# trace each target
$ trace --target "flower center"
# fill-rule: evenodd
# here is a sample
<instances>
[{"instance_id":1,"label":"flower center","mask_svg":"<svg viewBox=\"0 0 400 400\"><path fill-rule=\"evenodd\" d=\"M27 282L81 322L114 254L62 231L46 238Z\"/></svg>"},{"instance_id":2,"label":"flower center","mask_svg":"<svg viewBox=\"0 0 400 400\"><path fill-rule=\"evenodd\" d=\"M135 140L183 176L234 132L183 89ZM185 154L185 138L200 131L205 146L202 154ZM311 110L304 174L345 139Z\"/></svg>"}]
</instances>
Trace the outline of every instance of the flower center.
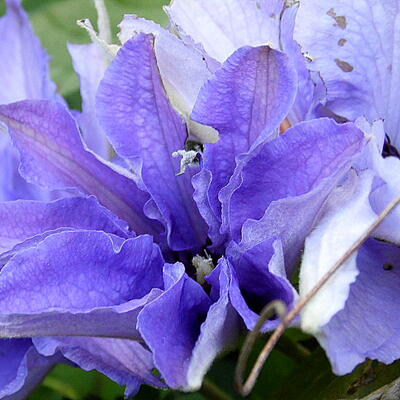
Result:
<instances>
[{"instance_id":1,"label":"flower center","mask_svg":"<svg viewBox=\"0 0 400 400\"><path fill-rule=\"evenodd\" d=\"M206 257L198 255L194 256L192 260L192 265L194 266L196 275L196 279L199 284L203 285L205 282L205 277L211 273L215 267L214 263L211 257L211 256L206 253Z\"/></svg>"}]
</instances>

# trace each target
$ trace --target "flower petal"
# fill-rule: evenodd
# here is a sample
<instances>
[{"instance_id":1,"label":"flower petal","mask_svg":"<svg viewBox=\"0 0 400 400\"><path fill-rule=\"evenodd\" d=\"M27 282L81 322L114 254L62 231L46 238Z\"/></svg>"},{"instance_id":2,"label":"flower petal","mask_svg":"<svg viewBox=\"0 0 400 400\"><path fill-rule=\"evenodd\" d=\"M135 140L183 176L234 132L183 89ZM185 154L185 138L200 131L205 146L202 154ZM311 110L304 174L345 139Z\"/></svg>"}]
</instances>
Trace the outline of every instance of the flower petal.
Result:
<instances>
[{"instance_id":1,"label":"flower petal","mask_svg":"<svg viewBox=\"0 0 400 400\"><path fill-rule=\"evenodd\" d=\"M49 62L49 58L46 52L41 45L39 40L34 33L27 14L23 9L21 4L21 0L7 0L7 12L5 16L0 19L0 58L2 61L0 65L0 104L4 104L26 99L50 99L59 100L62 99L55 94L55 84L50 80Z\"/></svg>"},{"instance_id":2,"label":"flower petal","mask_svg":"<svg viewBox=\"0 0 400 400\"><path fill-rule=\"evenodd\" d=\"M28 242L32 245L42 240L57 229L76 229L99 230L125 238L132 236L127 229L127 224L120 220L108 210L100 205L95 197L91 196L87 198L80 197L57 200L52 202L26 201L5 202L0 204L0 219L2 223L0 226L0 252L5 252L14 249L11 254L21 248L20 244ZM0 258L3 260L5 255Z\"/></svg>"},{"instance_id":3,"label":"flower petal","mask_svg":"<svg viewBox=\"0 0 400 400\"><path fill-rule=\"evenodd\" d=\"M162 272L163 260L159 249L149 236L141 236L127 240L118 247L107 233L95 231L58 232L49 236L35 246L16 254L3 268L0 273L0 333L2 337L41 336L86 336L137 337L135 329L135 319L138 312L144 304L156 295L149 292L154 288L162 288Z\"/></svg>"},{"instance_id":4,"label":"flower petal","mask_svg":"<svg viewBox=\"0 0 400 400\"><path fill-rule=\"evenodd\" d=\"M0 128L0 169L2 172L0 176L0 201L11 201L21 199L32 200L30 199L45 200L51 199L51 194L35 185L29 183L24 180L18 171L18 167L20 163L19 151L13 146L10 138L6 132L1 132L1 126Z\"/></svg>"},{"instance_id":5,"label":"flower petal","mask_svg":"<svg viewBox=\"0 0 400 400\"><path fill-rule=\"evenodd\" d=\"M133 176L122 169L102 161L84 147L75 121L64 106L54 102L36 100L19 102L8 105L0 105L0 120L8 125L13 141L21 155L20 173L29 181L48 189L78 188L83 193L96 195L100 202L130 224L131 228L138 233L154 232L155 228L154 224L144 216L143 209L144 205L148 199L148 195L139 189L133 180Z\"/></svg>"},{"instance_id":6,"label":"flower petal","mask_svg":"<svg viewBox=\"0 0 400 400\"><path fill-rule=\"evenodd\" d=\"M103 338L37 338L33 339L35 346L42 355L50 356L60 351L65 358L87 371L95 369L109 377L120 385L126 386L126 396L131 397L135 395L143 382L158 387L166 387L152 372L154 367L152 359L152 354L140 344L136 342L128 340Z\"/></svg>"},{"instance_id":7,"label":"flower petal","mask_svg":"<svg viewBox=\"0 0 400 400\"><path fill-rule=\"evenodd\" d=\"M374 189L371 191L369 199L372 207L376 214L380 214L388 204L400 195L400 160L395 157L391 157L383 158L375 146L371 144L370 148L372 161L370 167L375 173L380 184L375 185ZM400 232L398 228L400 221L400 209L397 207L386 217L374 232L373 237L400 245Z\"/></svg>"},{"instance_id":8,"label":"flower petal","mask_svg":"<svg viewBox=\"0 0 400 400\"><path fill-rule=\"evenodd\" d=\"M201 326L198 339L193 349L187 372L187 383L184 389L194 391L200 388L205 375L215 358L223 351L235 345L238 340L241 324L236 311L232 305L229 290L232 280L232 276L231 272L227 266L223 264L219 271L218 277L214 277L218 282L219 291L217 301L210 306L205 320Z\"/></svg>"},{"instance_id":9,"label":"flower petal","mask_svg":"<svg viewBox=\"0 0 400 400\"><path fill-rule=\"evenodd\" d=\"M228 182L236 166L236 157L250 150L252 146L263 141L277 129L292 107L296 93L297 78L296 73L288 58L282 53L264 46L262 47L245 47L238 50L231 56L201 90L192 115L192 119L203 124L212 126L220 132L220 139L218 143L206 145L204 153L204 161L203 166L209 173L202 172L200 177L194 180L197 196L209 198L209 206L204 202L198 203L203 216L211 227L215 224L207 215L214 215L216 219L220 219L220 212L221 206L217 196L219 192ZM214 242L218 242L218 235L214 235L211 228L210 234ZM209 178L208 185L203 184L207 179L206 174ZM200 193L205 190L209 191L206 195Z\"/></svg>"},{"instance_id":10,"label":"flower petal","mask_svg":"<svg viewBox=\"0 0 400 400\"><path fill-rule=\"evenodd\" d=\"M96 93L100 82L104 75L108 62L104 49L100 47L97 43L78 45L68 43L68 50L72 58L74 68L80 79L80 89L82 100L82 113L77 115L77 119L82 132L83 139L88 148L103 158L108 159L110 154L110 147L104 132L97 120L95 104Z\"/></svg>"},{"instance_id":11,"label":"flower petal","mask_svg":"<svg viewBox=\"0 0 400 400\"><path fill-rule=\"evenodd\" d=\"M35 349L30 339L0 339L0 399L21 400L26 399L29 394L42 380L45 376L57 362L61 361L62 357L56 354L51 357L45 357L40 355Z\"/></svg>"},{"instance_id":12,"label":"flower petal","mask_svg":"<svg viewBox=\"0 0 400 400\"><path fill-rule=\"evenodd\" d=\"M187 385L187 373L190 363L192 352L200 332L200 326L206 315L210 304L210 300L200 285L185 274L183 264L166 264L165 271L166 291L143 309L138 318L138 328L146 343L153 353L155 366L160 371L169 387L184 389Z\"/></svg>"},{"instance_id":13,"label":"flower petal","mask_svg":"<svg viewBox=\"0 0 400 400\"><path fill-rule=\"evenodd\" d=\"M348 170L365 145L364 134L351 123L339 125L329 119L320 119L298 124L276 139L258 147L248 158L242 160L229 184L221 192L219 197L222 203L223 217L222 229L229 233L236 242L242 241L243 248L250 248L268 238L279 236L282 240L285 256L285 262L289 275L295 263L298 253L322 206L329 193Z\"/></svg>"},{"instance_id":14,"label":"flower petal","mask_svg":"<svg viewBox=\"0 0 400 400\"><path fill-rule=\"evenodd\" d=\"M140 165L140 173L144 184L158 208L166 226L169 246L174 250L183 250L204 245L206 236L206 228L192 198L191 173L176 177L180 170L179 160L172 158L172 153L184 148L187 132L182 119L171 106L166 96L160 77L154 52L152 35L139 34L124 45L107 71L99 89L98 98L99 116L111 142L119 155L131 162L133 167Z\"/></svg>"},{"instance_id":15,"label":"flower petal","mask_svg":"<svg viewBox=\"0 0 400 400\"><path fill-rule=\"evenodd\" d=\"M396 300L400 282L399 265L400 249L396 246L383 242L370 239L360 249L356 260L358 273L357 277L354 282L350 285L348 297L342 309L331 318L327 324L322 327L319 336L320 342L325 349L333 367L334 372L341 375L351 372L353 368L367 358L374 359L389 364L400 357L399 322L399 308Z\"/></svg>"},{"instance_id":16,"label":"flower petal","mask_svg":"<svg viewBox=\"0 0 400 400\"><path fill-rule=\"evenodd\" d=\"M360 0L354 1L340 0L333 3L328 0L306 0L301 2L296 23L295 39L300 43L304 51L308 52L312 59L310 69L319 72L327 87L327 106L337 114L353 120L361 116L367 117L370 122L380 117L385 118L385 129L394 144L399 144L400 116L398 109L398 94L400 90L400 8L398 0L390 0L383 2L379 0Z\"/></svg>"},{"instance_id":17,"label":"flower petal","mask_svg":"<svg viewBox=\"0 0 400 400\"><path fill-rule=\"evenodd\" d=\"M292 125L310 119L317 117L316 108L321 102L325 101L326 90L321 80L314 76L314 83L308 68L308 61L297 42L293 39L295 24L299 3L295 3L292 7L285 8L281 16L280 30L280 49L288 56L295 67L298 77L298 82L296 99L290 112L287 117L289 121Z\"/></svg>"},{"instance_id":18,"label":"flower petal","mask_svg":"<svg viewBox=\"0 0 400 400\"><path fill-rule=\"evenodd\" d=\"M210 56L221 62L230 56L235 50L246 45L257 46L269 43L273 47L278 47L279 41L279 32L280 14L283 8L283 0L222 0L218 1L210 0L174 0L170 6L166 8L172 22L186 34L193 38L195 42L200 43Z\"/></svg>"},{"instance_id":19,"label":"flower petal","mask_svg":"<svg viewBox=\"0 0 400 400\"><path fill-rule=\"evenodd\" d=\"M231 242L227 250L227 258L229 263L234 271L235 278L232 281L232 285L230 289L232 302L233 306L243 319L248 329L253 330L260 316L259 315L264 306L275 300L282 300L290 310L297 298L297 294L287 278L285 269L282 245L279 239L272 238L266 240L250 249L243 250L236 243ZM266 331L276 328L279 323L278 321L268 321L264 326L263 330Z\"/></svg>"},{"instance_id":20,"label":"flower petal","mask_svg":"<svg viewBox=\"0 0 400 400\"><path fill-rule=\"evenodd\" d=\"M327 210L315 229L306 240L300 275L300 297L303 298L338 260L349 249L376 218L368 200L373 180L373 175L370 171L366 171L359 176L358 180L345 190L342 199L336 200L327 205ZM355 280L359 272L356 267L356 253L341 268L330 280L313 298L304 309L301 315L303 329L309 332L318 334L321 326L325 325L332 317L336 313L343 308L348 296L350 284Z\"/></svg>"},{"instance_id":21,"label":"flower petal","mask_svg":"<svg viewBox=\"0 0 400 400\"><path fill-rule=\"evenodd\" d=\"M139 33L154 34L155 38L154 47L158 65L163 83L167 94L174 107L181 112L188 122L190 134L202 142L214 142L218 139L218 135L212 128L200 126L189 119L189 117L194 105L201 87L210 78L211 72L220 65L215 61L210 59L208 55L196 47L185 38L185 41L180 39L175 35L154 22L140 18L135 15L125 15L123 20L119 26L121 30L119 37L123 44L134 36Z\"/></svg>"}]
</instances>

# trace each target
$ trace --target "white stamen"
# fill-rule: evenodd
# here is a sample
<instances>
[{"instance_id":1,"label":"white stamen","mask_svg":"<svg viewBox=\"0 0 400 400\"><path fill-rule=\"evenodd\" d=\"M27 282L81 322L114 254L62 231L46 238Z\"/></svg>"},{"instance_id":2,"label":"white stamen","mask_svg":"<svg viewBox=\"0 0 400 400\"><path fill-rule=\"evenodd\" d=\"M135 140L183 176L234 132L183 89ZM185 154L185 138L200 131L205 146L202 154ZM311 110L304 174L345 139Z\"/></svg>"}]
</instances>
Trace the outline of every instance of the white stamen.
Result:
<instances>
[{"instance_id":1,"label":"white stamen","mask_svg":"<svg viewBox=\"0 0 400 400\"><path fill-rule=\"evenodd\" d=\"M214 268L215 268L212 260L211 257L206 254L206 257L201 256L197 255L192 259L192 263L195 268L196 272L196 278L197 282L201 285L205 283L205 279L204 278L212 272Z\"/></svg>"},{"instance_id":2,"label":"white stamen","mask_svg":"<svg viewBox=\"0 0 400 400\"><path fill-rule=\"evenodd\" d=\"M83 19L77 21L78 26L79 26L86 30L88 33L93 43L96 43L104 49L109 59L109 61L112 61L116 55L119 49L119 46L111 44L108 44L104 39L100 38L96 31L94 29L92 24L89 19Z\"/></svg>"},{"instance_id":3,"label":"white stamen","mask_svg":"<svg viewBox=\"0 0 400 400\"><path fill-rule=\"evenodd\" d=\"M105 41L106 43L111 44L112 42L112 37L110 25L110 21L107 9L105 5L104 0L94 0L94 3L97 11L98 19L99 38Z\"/></svg>"},{"instance_id":4,"label":"white stamen","mask_svg":"<svg viewBox=\"0 0 400 400\"><path fill-rule=\"evenodd\" d=\"M179 150L177 151L172 153L172 157L177 157L181 156L182 158L181 162L180 163L180 170L177 176L179 176L185 173L187 168L190 166L194 165L198 165L197 156L198 152L193 150L185 151L187 150Z\"/></svg>"}]
</instances>

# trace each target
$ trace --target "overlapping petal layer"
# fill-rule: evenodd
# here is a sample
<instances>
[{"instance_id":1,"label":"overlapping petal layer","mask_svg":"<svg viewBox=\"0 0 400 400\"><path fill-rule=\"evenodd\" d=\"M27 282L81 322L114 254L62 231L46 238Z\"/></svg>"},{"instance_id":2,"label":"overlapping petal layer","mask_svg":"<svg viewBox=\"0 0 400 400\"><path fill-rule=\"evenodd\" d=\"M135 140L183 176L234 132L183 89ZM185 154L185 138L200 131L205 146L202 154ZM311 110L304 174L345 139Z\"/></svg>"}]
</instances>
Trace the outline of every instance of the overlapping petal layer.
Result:
<instances>
[{"instance_id":1,"label":"overlapping petal layer","mask_svg":"<svg viewBox=\"0 0 400 400\"><path fill-rule=\"evenodd\" d=\"M128 231L126 223L120 220L108 210L100 205L95 198L92 196L87 198L82 197L61 199L53 202L23 201L8 202L0 203L0 218L2 222L0 229L0 240L1 264L12 255L24 248L31 247L53 233L68 230L74 230L78 229L103 231L123 238L127 238L135 235Z\"/></svg>"},{"instance_id":2,"label":"overlapping petal layer","mask_svg":"<svg viewBox=\"0 0 400 400\"><path fill-rule=\"evenodd\" d=\"M195 121L214 127L220 134L220 139L218 143L205 145L203 168L199 175L195 177L196 199L200 210L210 227L209 235L215 243L221 240L218 233L221 217L221 205L218 199L219 192L228 182L236 166L236 158L242 154L248 152L252 147L272 136L289 112L295 98L297 77L295 71L288 58L282 53L265 46L261 47L243 47L234 53L202 88L191 117Z\"/></svg>"},{"instance_id":3,"label":"overlapping petal layer","mask_svg":"<svg viewBox=\"0 0 400 400\"><path fill-rule=\"evenodd\" d=\"M235 276L230 287L230 294L233 306L243 319L249 331L254 328L259 318L259 314L265 305L275 300L282 300L290 309L298 297L287 277L285 267L282 245L279 239L270 238L252 248L244 250L238 245L233 240L227 250L227 255L228 263L233 266ZM277 326L278 321L269 321L264 325L263 330L269 330Z\"/></svg>"},{"instance_id":4,"label":"overlapping petal layer","mask_svg":"<svg viewBox=\"0 0 400 400\"><path fill-rule=\"evenodd\" d=\"M148 235L125 240L122 244L114 242L109 234L98 231L66 231L50 235L35 246L18 253L4 266L0 273L0 337L63 336L103 336L133 338L138 336L135 326L135 319L142 306L154 296L153 291L162 287L162 273L163 259L159 249Z\"/></svg>"},{"instance_id":5,"label":"overlapping petal layer","mask_svg":"<svg viewBox=\"0 0 400 400\"><path fill-rule=\"evenodd\" d=\"M41 381L56 363L62 361L62 357L58 354L55 354L50 357L46 357L39 354L34 347L31 339L0 339L0 398L7 400L21 400L26 399L29 394Z\"/></svg>"},{"instance_id":6,"label":"overlapping petal layer","mask_svg":"<svg viewBox=\"0 0 400 400\"><path fill-rule=\"evenodd\" d=\"M221 192L219 197L222 203L223 230L231 235L234 240L241 243L243 248L250 248L268 238L278 236L282 239L287 270L292 271L304 240L315 222L319 212L328 195L359 155L365 145L364 134L352 124L339 125L328 119L320 119L298 124L276 139L259 147L239 164L230 182Z\"/></svg>"},{"instance_id":7,"label":"overlapping petal layer","mask_svg":"<svg viewBox=\"0 0 400 400\"><path fill-rule=\"evenodd\" d=\"M76 188L81 192L87 194L94 194L102 204L114 212L120 217L128 222L131 228L138 233L152 233L157 232L157 226L144 216L143 208L149 196L137 187L132 174L116 166L101 160L84 147L75 121L64 106L55 102L34 100L24 101L0 106L0 120L8 125L13 141L21 155L21 163L20 170L25 179L48 189L61 189Z\"/></svg>"},{"instance_id":8,"label":"overlapping petal layer","mask_svg":"<svg viewBox=\"0 0 400 400\"><path fill-rule=\"evenodd\" d=\"M119 36L120 39L123 44L135 35L139 33L153 34L155 37L154 46L157 63L166 92L172 104L184 115L188 122L190 134L202 142L215 142L218 138L217 134L213 129L199 125L190 120L189 117L195 103L201 87L209 78L213 70L219 67L219 63L212 59L203 51L190 42L189 37L183 40L159 25L151 21L140 18L135 15L125 15L123 20L119 26L121 30Z\"/></svg>"},{"instance_id":9,"label":"overlapping petal layer","mask_svg":"<svg viewBox=\"0 0 400 400\"><path fill-rule=\"evenodd\" d=\"M179 160L172 158L172 153L185 147L187 135L186 127L183 120L172 107L165 93L157 65L153 45L153 35L139 34L126 42L107 71L99 89L98 98L98 109L101 122L118 154L130 162L132 166L141 177L144 185L158 209L160 219L166 225L168 244L174 250L183 250L203 246L206 238L206 228L192 197L191 172L177 178L176 174L180 171Z\"/></svg>"},{"instance_id":10,"label":"overlapping petal layer","mask_svg":"<svg viewBox=\"0 0 400 400\"><path fill-rule=\"evenodd\" d=\"M152 302L145 306L138 319L138 328L154 355L154 361L156 366L162 374L168 386L186 391L191 390L197 390L201 385L204 376L217 354L237 341L239 323L237 314L232 307L228 292L231 279L231 272L226 268L222 268L220 274L215 277L217 284L217 299L213 304L201 286L186 275L182 264L167 265L164 271L165 291L162 295Z\"/></svg>"},{"instance_id":11,"label":"overlapping petal layer","mask_svg":"<svg viewBox=\"0 0 400 400\"><path fill-rule=\"evenodd\" d=\"M229 1L221 0L174 0L170 6L166 8L172 22L184 33L189 35L196 42L201 44L209 55L221 62L225 61L234 51L243 46L258 46L268 44L278 49L279 39L279 29L280 15L284 5L282 0L233 0Z\"/></svg>"},{"instance_id":12,"label":"overlapping petal layer","mask_svg":"<svg viewBox=\"0 0 400 400\"><path fill-rule=\"evenodd\" d=\"M161 380L151 373L154 367L151 353L137 342L129 340L117 339L93 338L80 338L62 337L60 338L37 338L33 339L36 348L42 354L48 356L61 352L65 358L72 362L81 368L88 371L95 369L117 382L118 384L126 386L126 396L130 397L135 395L143 383L149 384L158 387L165 387Z\"/></svg>"}]
</instances>

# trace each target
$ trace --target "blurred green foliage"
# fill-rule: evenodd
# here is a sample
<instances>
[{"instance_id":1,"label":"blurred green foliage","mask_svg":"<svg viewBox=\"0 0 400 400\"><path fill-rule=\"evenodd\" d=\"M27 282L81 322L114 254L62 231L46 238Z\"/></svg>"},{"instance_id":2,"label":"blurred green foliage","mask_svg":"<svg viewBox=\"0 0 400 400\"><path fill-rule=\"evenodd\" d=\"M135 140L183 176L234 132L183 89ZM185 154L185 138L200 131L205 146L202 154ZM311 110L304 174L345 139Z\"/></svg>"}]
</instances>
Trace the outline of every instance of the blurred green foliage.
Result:
<instances>
[{"instance_id":1,"label":"blurred green foliage","mask_svg":"<svg viewBox=\"0 0 400 400\"><path fill-rule=\"evenodd\" d=\"M83 18L89 18L96 27L97 20L96 12L92 0L24 0L23 4L29 14L35 30L52 59L51 68L53 79L57 83L60 93L73 103L77 103L76 99L79 95L79 82L74 72L69 54L66 46L67 42L76 43L89 43L90 41L85 30L77 26L76 21ZM111 20L114 36L114 43L119 43L116 36L118 25L121 21L124 14L134 14L154 20L161 24L167 24L167 18L161 7L168 4L169 0L105 0Z\"/></svg>"}]
</instances>

